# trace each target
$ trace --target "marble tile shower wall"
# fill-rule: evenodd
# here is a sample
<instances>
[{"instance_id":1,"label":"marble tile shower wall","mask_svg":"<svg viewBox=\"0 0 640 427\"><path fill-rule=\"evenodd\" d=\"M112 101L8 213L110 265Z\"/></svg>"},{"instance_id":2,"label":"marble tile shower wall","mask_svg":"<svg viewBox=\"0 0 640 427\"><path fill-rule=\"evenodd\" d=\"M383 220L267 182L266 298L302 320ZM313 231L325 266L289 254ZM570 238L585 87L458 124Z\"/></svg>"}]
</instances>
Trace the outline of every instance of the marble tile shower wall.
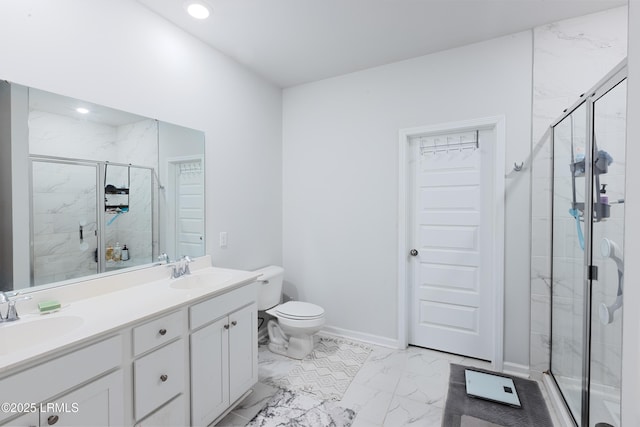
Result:
<instances>
[{"instance_id":1,"label":"marble tile shower wall","mask_svg":"<svg viewBox=\"0 0 640 427\"><path fill-rule=\"evenodd\" d=\"M68 165L48 164L46 168L40 168L34 182L34 216L34 241L39 242L34 249L34 268L36 284L69 279L97 272L94 259L95 239L87 250L79 250L78 227L81 220L87 221L86 236L90 236L95 228L94 224L96 213L95 172L86 173L88 168L72 167ZM117 127L86 121L80 121L63 116L31 109L29 116L29 150L31 154L99 161L109 160L113 162L134 164L157 168L157 121L149 119ZM132 169L132 182L130 198L131 211L118 217L105 231L105 243L126 243L130 249L131 260L127 266L151 262L152 246L157 243L157 233L152 228L152 216L157 216L157 209L153 209L152 200L157 207L157 195L151 193L153 178L152 173L145 169ZM116 174L114 185L119 186L127 182L126 169L114 167L108 172ZM105 219L109 221L113 216L107 215ZM103 207L98 207L98 213L102 212Z\"/></svg>"},{"instance_id":2,"label":"marble tile shower wall","mask_svg":"<svg viewBox=\"0 0 640 427\"><path fill-rule=\"evenodd\" d=\"M87 243L91 241L91 230L95 230L95 224L91 224L96 212L95 169L84 166L72 166L53 163L35 162L33 166L33 185L34 265L34 285L70 279L96 273L96 265L91 247L81 252L78 231L80 221L87 221L85 236Z\"/></svg>"},{"instance_id":3,"label":"marble tile shower wall","mask_svg":"<svg viewBox=\"0 0 640 427\"><path fill-rule=\"evenodd\" d=\"M532 147L532 223L530 367L532 374L538 375L549 369L550 351L551 248L552 156L549 131L550 124L561 115L563 110L578 100L580 95L593 86L627 55L627 7L622 7L534 28ZM569 226L566 233L576 231Z\"/></svg>"}]
</instances>

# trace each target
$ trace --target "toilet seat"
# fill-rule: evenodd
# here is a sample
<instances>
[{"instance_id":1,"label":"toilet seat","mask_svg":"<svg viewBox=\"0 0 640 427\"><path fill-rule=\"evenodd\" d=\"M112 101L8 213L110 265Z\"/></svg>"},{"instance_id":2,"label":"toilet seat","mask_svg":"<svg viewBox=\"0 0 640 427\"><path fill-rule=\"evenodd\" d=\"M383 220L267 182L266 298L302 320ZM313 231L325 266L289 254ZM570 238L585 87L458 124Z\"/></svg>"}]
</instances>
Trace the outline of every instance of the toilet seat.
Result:
<instances>
[{"instance_id":1,"label":"toilet seat","mask_svg":"<svg viewBox=\"0 0 640 427\"><path fill-rule=\"evenodd\" d=\"M319 319L324 317L324 309L321 307L311 303L296 301L290 301L277 306L272 310L276 312L276 317L292 320L310 320Z\"/></svg>"}]
</instances>

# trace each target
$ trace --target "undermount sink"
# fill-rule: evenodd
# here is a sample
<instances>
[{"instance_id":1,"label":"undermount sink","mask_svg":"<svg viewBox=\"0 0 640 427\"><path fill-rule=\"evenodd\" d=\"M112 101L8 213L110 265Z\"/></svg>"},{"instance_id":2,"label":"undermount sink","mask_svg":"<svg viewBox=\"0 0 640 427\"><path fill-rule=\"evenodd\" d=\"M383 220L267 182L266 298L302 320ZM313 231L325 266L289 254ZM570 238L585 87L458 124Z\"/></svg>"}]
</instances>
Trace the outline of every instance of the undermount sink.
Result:
<instances>
[{"instance_id":1,"label":"undermount sink","mask_svg":"<svg viewBox=\"0 0 640 427\"><path fill-rule=\"evenodd\" d=\"M0 340L3 344L0 348L0 355L6 354L36 345L40 344L45 341L54 340L62 335L69 333L83 324L84 320L78 316L57 316L46 315L33 319L22 319L12 322L0 323Z\"/></svg>"},{"instance_id":2,"label":"undermount sink","mask_svg":"<svg viewBox=\"0 0 640 427\"><path fill-rule=\"evenodd\" d=\"M205 273L197 273L183 276L176 279L171 279L170 287L176 289L196 289L217 286L231 280L232 274L228 272L209 272Z\"/></svg>"}]
</instances>

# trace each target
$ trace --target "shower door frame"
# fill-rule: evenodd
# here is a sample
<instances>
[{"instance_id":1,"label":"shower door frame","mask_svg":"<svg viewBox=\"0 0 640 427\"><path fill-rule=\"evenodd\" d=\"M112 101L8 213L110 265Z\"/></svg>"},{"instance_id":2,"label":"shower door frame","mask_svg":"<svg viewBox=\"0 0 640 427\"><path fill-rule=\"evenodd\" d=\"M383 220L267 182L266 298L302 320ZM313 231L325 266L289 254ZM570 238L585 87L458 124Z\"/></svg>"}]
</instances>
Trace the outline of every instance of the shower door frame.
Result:
<instances>
[{"instance_id":1,"label":"shower door frame","mask_svg":"<svg viewBox=\"0 0 640 427\"><path fill-rule=\"evenodd\" d=\"M33 286L34 280L35 257L33 244L34 238L33 207L33 161L83 166L91 166L95 167L96 173L96 222L97 266L97 270L96 274L101 274L106 272L106 263L104 253L105 243L104 234L106 227L106 222L104 214L105 188L105 174L103 173L105 165L121 167L128 167L149 170L151 175L150 200L152 213L151 216L152 243L151 248L151 252L152 263L155 256L156 246L154 241L154 237L159 240L159 235L155 237L156 224L155 203L154 179L156 175L154 167L105 161L80 159L43 155L32 154L28 156L29 164L29 203L30 253L30 278L31 286ZM85 280L87 276L83 276L72 280Z\"/></svg>"},{"instance_id":2,"label":"shower door frame","mask_svg":"<svg viewBox=\"0 0 640 427\"><path fill-rule=\"evenodd\" d=\"M39 162L68 165L94 167L96 176L96 216L95 220L96 228L96 242L98 250L98 260L96 268L96 275L104 271L104 257L101 257L99 248L102 248L102 232L104 224L104 216L100 214L100 200L104 200L104 179L100 171L100 162L87 160L41 155L29 155L29 210L30 216L29 220L30 232L30 282L33 287L35 283L35 272L34 233L34 222L33 217L34 213L33 174L33 162Z\"/></svg>"},{"instance_id":3,"label":"shower door frame","mask_svg":"<svg viewBox=\"0 0 640 427\"><path fill-rule=\"evenodd\" d=\"M627 63L626 58L615 67L590 90L582 95L580 99L569 108L556 120L550 125L551 150L554 154L554 128L583 105L585 105L587 117L586 123L585 160L585 199L584 218L593 218L593 199L594 195L592 169L592 159L594 144L594 104L612 89L627 79ZM585 271L583 287L583 320L582 330L583 334L582 361L581 420L580 427L588 427L590 412L591 346L592 294L592 285L594 280L591 273L593 268L592 237L593 221L584 222L584 264ZM571 411L564 395L552 371L553 339L553 267L553 243L551 247L550 334L549 373L566 409L576 426L578 425ZM555 177L554 167L552 167L551 186L551 223L553 224ZM553 226L551 232L551 243L553 240ZM552 165L555 160L552 153Z\"/></svg>"}]
</instances>

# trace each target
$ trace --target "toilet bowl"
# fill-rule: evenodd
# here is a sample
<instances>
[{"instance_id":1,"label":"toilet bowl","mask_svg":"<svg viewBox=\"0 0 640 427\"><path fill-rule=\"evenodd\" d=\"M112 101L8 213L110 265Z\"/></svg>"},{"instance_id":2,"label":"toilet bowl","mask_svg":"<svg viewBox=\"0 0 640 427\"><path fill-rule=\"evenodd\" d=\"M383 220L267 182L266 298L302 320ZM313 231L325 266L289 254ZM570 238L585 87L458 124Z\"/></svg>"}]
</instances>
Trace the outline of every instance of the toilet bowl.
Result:
<instances>
[{"instance_id":1,"label":"toilet bowl","mask_svg":"<svg viewBox=\"0 0 640 427\"><path fill-rule=\"evenodd\" d=\"M269 348L272 352L297 359L302 359L312 351L315 345L314 334L320 330L325 323L324 309L314 304L297 301L290 301L280 305L284 270L280 267L274 265L255 271L261 273L257 280L260 284L258 300L258 311L264 311L275 318L268 321L267 330L269 337Z\"/></svg>"},{"instance_id":2,"label":"toilet bowl","mask_svg":"<svg viewBox=\"0 0 640 427\"><path fill-rule=\"evenodd\" d=\"M324 310L320 307L310 303L295 301L290 301L265 311L269 314L277 318L277 321L271 320L268 322L269 348L272 352L285 355L292 358L301 359L308 355L313 350L315 343L314 338L314 334L322 329L325 322Z\"/></svg>"}]
</instances>

